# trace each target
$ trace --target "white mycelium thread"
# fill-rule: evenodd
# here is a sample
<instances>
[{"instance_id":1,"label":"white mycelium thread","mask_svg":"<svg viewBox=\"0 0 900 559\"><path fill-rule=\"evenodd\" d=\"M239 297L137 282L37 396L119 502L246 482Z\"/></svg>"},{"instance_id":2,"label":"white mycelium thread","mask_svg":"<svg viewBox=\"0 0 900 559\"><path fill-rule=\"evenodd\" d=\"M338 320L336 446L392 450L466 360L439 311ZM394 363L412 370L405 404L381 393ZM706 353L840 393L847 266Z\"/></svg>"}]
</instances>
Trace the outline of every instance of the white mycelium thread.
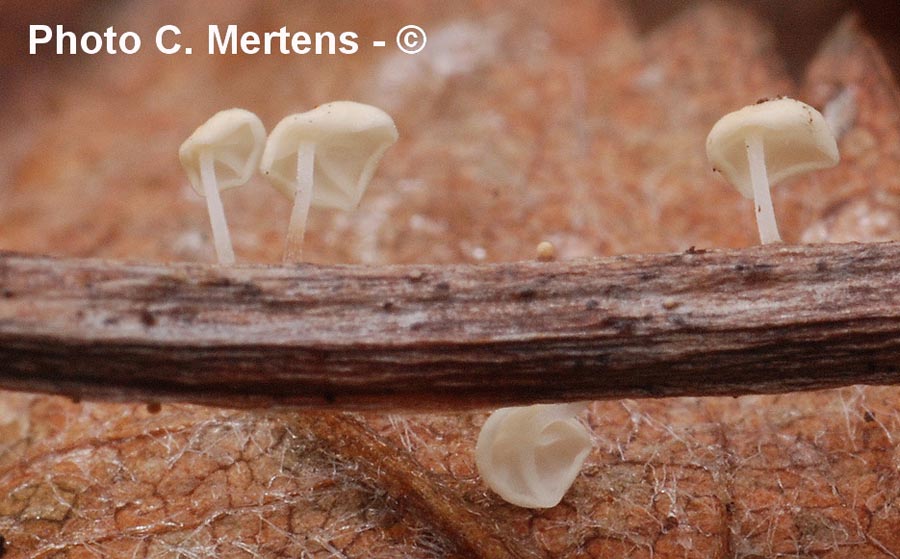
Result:
<instances>
[{"instance_id":1,"label":"white mycelium thread","mask_svg":"<svg viewBox=\"0 0 900 559\"><path fill-rule=\"evenodd\" d=\"M557 505L573 483L591 449L591 438L585 427L574 417L587 408L587 403L572 403L503 408L493 412L482 428L475 448L476 464L480 475L487 485L507 502L527 508L548 508Z\"/></svg>"}]
</instances>

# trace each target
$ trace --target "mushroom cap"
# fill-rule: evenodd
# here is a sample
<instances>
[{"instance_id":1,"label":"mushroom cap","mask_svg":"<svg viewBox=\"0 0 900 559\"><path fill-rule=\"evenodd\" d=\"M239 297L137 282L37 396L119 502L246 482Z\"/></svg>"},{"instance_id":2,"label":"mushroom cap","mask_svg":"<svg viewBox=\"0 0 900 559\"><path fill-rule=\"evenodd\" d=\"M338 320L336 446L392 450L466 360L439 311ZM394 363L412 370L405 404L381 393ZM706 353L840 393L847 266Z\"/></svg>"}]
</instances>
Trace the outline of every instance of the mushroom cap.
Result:
<instances>
[{"instance_id":1,"label":"mushroom cap","mask_svg":"<svg viewBox=\"0 0 900 559\"><path fill-rule=\"evenodd\" d=\"M208 150L212 153L216 178L219 191L245 184L257 169L266 139L266 131L260 119L253 113L244 109L234 108L218 112L194 131L180 147L179 157L192 186L201 196L205 196L200 173L200 162L201 154Z\"/></svg>"},{"instance_id":2,"label":"mushroom cap","mask_svg":"<svg viewBox=\"0 0 900 559\"><path fill-rule=\"evenodd\" d=\"M587 407L584 403L567 404L541 404L524 407L501 408L492 413L483 426L478 438L475 451L477 470L486 484L506 501L519 506L531 508L550 508L559 503L578 475L584 462L592 447L591 437L575 416Z\"/></svg>"},{"instance_id":3,"label":"mushroom cap","mask_svg":"<svg viewBox=\"0 0 900 559\"><path fill-rule=\"evenodd\" d=\"M725 115L713 126L707 138L706 149L708 158L713 167L746 198L753 198L746 144L747 138L752 134L760 134L764 147L766 167L770 185L792 176L837 165L840 158L835 138L821 113L805 103L789 98L781 98L773 100L764 101Z\"/></svg>"},{"instance_id":4,"label":"mushroom cap","mask_svg":"<svg viewBox=\"0 0 900 559\"><path fill-rule=\"evenodd\" d=\"M302 142L315 144L314 165L314 186L311 203L316 206L350 210L357 206L384 153L398 139L398 132L392 118L379 108L351 101L336 101L319 106L307 112L287 116L272 130L263 152L260 169L278 190L291 199L295 198L298 148Z\"/></svg>"}]
</instances>

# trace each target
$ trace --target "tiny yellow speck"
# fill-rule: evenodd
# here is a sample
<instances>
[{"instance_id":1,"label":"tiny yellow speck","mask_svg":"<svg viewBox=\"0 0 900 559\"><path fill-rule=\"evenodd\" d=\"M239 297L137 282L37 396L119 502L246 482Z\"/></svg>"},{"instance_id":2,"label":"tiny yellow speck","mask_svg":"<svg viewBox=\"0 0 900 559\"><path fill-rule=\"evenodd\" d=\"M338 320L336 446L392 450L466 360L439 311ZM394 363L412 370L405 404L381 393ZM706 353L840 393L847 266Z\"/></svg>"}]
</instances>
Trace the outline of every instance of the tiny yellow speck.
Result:
<instances>
[{"instance_id":1,"label":"tiny yellow speck","mask_svg":"<svg viewBox=\"0 0 900 559\"><path fill-rule=\"evenodd\" d=\"M555 259L556 253L555 248L553 244L547 241L542 241L537 245L536 250L537 258L539 261L546 262L551 261Z\"/></svg>"}]
</instances>

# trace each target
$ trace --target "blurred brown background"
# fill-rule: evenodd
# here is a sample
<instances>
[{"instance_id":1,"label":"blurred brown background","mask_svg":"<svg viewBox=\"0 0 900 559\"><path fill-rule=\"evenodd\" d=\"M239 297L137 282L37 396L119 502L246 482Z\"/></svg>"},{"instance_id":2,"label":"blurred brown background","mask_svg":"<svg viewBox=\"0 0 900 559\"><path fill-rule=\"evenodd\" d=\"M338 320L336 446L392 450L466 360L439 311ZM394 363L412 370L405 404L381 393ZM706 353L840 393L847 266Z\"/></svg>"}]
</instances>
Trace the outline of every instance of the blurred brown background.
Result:
<instances>
[{"instance_id":1,"label":"blurred brown background","mask_svg":"<svg viewBox=\"0 0 900 559\"><path fill-rule=\"evenodd\" d=\"M788 2L777 0L748 0L743 2L734 0L730 3L751 9L770 22L776 32L781 50L793 70L799 70L812 55L817 44L842 14L852 10L862 15L868 29L879 41L895 69L900 69L900 3L890 0L796 0ZM39 21L65 24L75 30L89 29L100 13L114 8L118 1L86 2L79 0L66 0L54 1L38 0L25 3L8 2L0 6L0 52L22 54L26 51L22 34L29 23ZM622 0L629 6L636 21L643 30L649 30L696 2L696 0Z\"/></svg>"},{"instance_id":2,"label":"blurred brown background","mask_svg":"<svg viewBox=\"0 0 900 559\"><path fill-rule=\"evenodd\" d=\"M892 0L797 0L793 1L771 0L750 0L733 3L753 10L769 22L776 34L780 51L786 60L791 71L798 74L813 55L819 42L832 27L839 17L850 10L861 14L867 28L878 40L896 72L900 69L900 3ZM645 30L660 24L680 11L691 5L696 0L627 0L637 20Z\"/></svg>"},{"instance_id":3,"label":"blurred brown background","mask_svg":"<svg viewBox=\"0 0 900 559\"><path fill-rule=\"evenodd\" d=\"M342 97L372 103L394 114L402 139L389 153L356 214L312 211L307 253L313 262L433 262L506 260L531 257L534 244L545 238L557 243L562 258L650 250L679 250L692 245L743 246L754 242L746 204L705 172L701 142L719 114L766 95L800 94L808 65L821 41L848 9L860 10L886 52L897 61L895 3L801 2L580 2L551 13L528 1L445 3L335 1L288 5L277 3L77 2L3 4L2 34L0 174L0 248L60 254L158 260L211 258L203 201L191 195L174 155L180 142L213 112L235 105L258 111L269 129L286 114ZM366 47L353 56L209 56L204 53L207 23L239 23L241 30L355 30L365 39L388 38L405 22L417 22L432 31L429 48L416 56ZM248 187L227 193L225 202L239 258L262 262L277 261L289 203L256 178ZM102 30L107 26L140 32L145 44L136 55L25 55L28 22L63 23L71 30ZM814 178L774 192L786 240L823 240L809 218L843 202L840 190L799 203L804 187L818 191ZM699 6L735 14L757 47L739 42L749 36L711 23L662 44L664 31ZM179 24L194 55L163 56L152 47L155 30L167 23ZM705 64L680 68L674 51ZM833 92L820 91L819 109ZM752 64L725 69L722 64Z\"/></svg>"}]
</instances>

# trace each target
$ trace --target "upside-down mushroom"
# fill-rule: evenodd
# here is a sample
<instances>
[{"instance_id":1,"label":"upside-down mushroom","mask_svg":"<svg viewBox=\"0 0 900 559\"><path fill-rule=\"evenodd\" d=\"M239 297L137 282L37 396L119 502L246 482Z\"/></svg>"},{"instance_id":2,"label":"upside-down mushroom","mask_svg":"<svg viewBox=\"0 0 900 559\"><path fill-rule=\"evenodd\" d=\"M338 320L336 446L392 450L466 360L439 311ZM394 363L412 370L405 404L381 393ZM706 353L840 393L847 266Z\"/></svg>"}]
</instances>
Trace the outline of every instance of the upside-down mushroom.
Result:
<instances>
[{"instance_id":1,"label":"upside-down mushroom","mask_svg":"<svg viewBox=\"0 0 900 559\"><path fill-rule=\"evenodd\" d=\"M592 447L591 436L575 417L587 408L587 403L543 404L522 407L501 408L493 412L482 427L475 449L476 465L480 476L491 489L507 502L526 508L550 508L559 503L574 481Z\"/></svg>"}]
</instances>

